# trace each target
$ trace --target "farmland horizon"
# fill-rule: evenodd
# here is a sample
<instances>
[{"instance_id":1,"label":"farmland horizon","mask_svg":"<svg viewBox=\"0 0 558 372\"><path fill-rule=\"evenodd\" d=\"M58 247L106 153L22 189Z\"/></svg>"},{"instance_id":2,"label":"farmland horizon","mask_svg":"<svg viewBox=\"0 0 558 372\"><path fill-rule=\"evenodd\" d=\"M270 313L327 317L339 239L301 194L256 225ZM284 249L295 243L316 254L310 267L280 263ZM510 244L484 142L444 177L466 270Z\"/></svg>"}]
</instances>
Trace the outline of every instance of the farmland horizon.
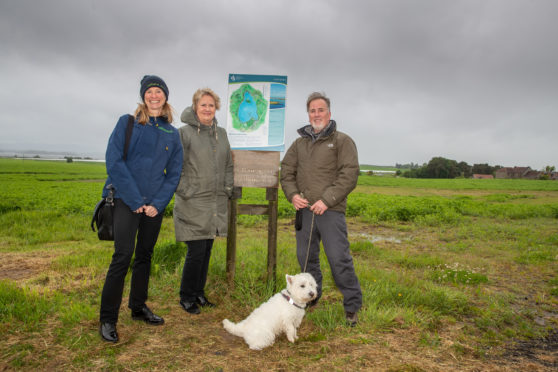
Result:
<instances>
[{"instance_id":1,"label":"farmland horizon","mask_svg":"<svg viewBox=\"0 0 558 372\"><path fill-rule=\"evenodd\" d=\"M93 161L105 161L105 152L85 151L76 148L77 145L68 146L68 149L63 150L55 149L50 146L50 148L38 149L34 146L18 146L0 145L0 158L36 159L49 160L64 160L68 157L72 157L73 159ZM395 168L399 161L392 164L376 164L366 160L359 163L361 167ZM535 170L540 170L536 167L528 165L520 164L497 164L506 167L513 167L517 166L524 167L529 167ZM406 165L414 163L413 160L402 164ZM281 152L281 160L284 153L285 152ZM462 161L459 159L452 159L458 161ZM418 166L423 164L416 163ZM495 165L488 162L489 165Z\"/></svg>"}]
</instances>

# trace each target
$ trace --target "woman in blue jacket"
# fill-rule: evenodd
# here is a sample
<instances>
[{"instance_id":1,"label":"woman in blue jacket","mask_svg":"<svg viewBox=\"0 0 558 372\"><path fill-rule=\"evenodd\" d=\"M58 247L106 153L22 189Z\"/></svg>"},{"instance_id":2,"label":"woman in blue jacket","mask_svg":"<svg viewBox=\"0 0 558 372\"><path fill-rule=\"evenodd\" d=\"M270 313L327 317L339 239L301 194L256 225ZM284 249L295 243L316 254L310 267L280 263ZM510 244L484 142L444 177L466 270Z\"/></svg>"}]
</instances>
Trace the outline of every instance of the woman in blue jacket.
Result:
<instances>
[{"instance_id":1,"label":"woman in blue jacket","mask_svg":"<svg viewBox=\"0 0 558 372\"><path fill-rule=\"evenodd\" d=\"M167 103L169 91L166 84L161 78L153 75L145 75L141 81L140 94L142 100L135 112L135 118L126 156L124 152L128 114L120 117L109 139L106 154L107 179L103 193L105 197L109 188L113 187L115 200L114 215L114 245L115 249L107 274L102 293L100 315L100 333L103 340L110 342L118 342L116 327L122 297L125 277L135 250L128 307L131 309L132 318L153 325L160 325L164 323L164 319L154 314L146 305L152 253L158 237L165 208L171 199L180 179L183 159L183 151L178 132L172 125L172 107Z\"/></svg>"}]
</instances>

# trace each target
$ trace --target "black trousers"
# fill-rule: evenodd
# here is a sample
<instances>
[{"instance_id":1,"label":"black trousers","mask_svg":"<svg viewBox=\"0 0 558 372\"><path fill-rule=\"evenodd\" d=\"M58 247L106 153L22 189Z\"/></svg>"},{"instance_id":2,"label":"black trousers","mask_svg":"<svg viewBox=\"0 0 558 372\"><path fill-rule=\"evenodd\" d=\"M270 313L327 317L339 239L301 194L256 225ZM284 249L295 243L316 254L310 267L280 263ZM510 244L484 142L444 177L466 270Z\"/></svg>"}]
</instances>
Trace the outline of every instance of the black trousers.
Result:
<instances>
[{"instance_id":1,"label":"black trousers","mask_svg":"<svg viewBox=\"0 0 558 372\"><path fill-rule=\"evenodd\" d=\"M132 271L131 286L128 307L133 310L140 310L147 299L152 253L158 237L163 217L163 212L154 217L149 217L144 214L133 213L128 206L120 199L115 199L114 218L114 244L115 250L106 277L101 299L100 322L116 323L122 299L125 277L128 271L132 256L135 249L135 257Z\"/></svg>"},{"instance_id":2,"label":"black trousers","mask_svg":"<svg viewBox=\"0 0 558 372\"><path fill-rule=\"evenodd\" d=\"M204 240L186 241L188 248L183 270L180 291L180 300L187 302L195 302L197 296L205 296L204 289L206 282L212 247L214 240L212 239L208 239Z\"/></svg>"}]
</instances>

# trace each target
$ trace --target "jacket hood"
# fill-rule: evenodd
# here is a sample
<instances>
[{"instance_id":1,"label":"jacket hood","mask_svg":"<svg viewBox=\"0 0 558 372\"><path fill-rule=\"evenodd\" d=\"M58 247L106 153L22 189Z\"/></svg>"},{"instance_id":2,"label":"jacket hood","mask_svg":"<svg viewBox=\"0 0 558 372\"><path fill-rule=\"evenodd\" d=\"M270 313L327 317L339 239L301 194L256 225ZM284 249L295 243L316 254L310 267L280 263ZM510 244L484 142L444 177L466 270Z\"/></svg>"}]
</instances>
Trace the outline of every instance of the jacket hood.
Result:
<instances>
[{"instance_id":1,"label":"jacket hood","mask_svg":"<svg viewBox=\"0 0 558 372\"><path fill-rule=\"evenodd\" d=\"M217 139L217 120L215 117L211 126L201 124L196 114L193 109L193 106L189 106L182 111L181 117L181 121L197 129L199 135L200 130L212 130Z\"/></svg>"},{"instance_id":2,"label":"jacket hood","mask_svg":"<svg viewBox=\"0 0 558 372\"><path fill-rule=\"evenodd\" d=\"M302 137L306 137L312 139L312 140L316 140L320 138L327 137L334 133L336 130L336 124L335 120L330 120L329 124L324 129L324 130L317 134L314 133L310 124L306 125L302 127L297 130L298 134Z\"/></svg>"}]
</instances>

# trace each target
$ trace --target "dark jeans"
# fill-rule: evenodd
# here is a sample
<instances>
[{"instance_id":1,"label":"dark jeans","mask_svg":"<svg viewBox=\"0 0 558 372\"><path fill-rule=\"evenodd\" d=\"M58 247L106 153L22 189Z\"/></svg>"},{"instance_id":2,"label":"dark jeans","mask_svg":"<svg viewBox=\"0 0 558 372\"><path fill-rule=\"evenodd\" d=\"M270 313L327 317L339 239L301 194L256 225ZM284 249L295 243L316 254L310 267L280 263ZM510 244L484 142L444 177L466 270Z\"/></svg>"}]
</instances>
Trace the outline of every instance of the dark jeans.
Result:
<instances>
[{"instance_id":1,"label":"dark jeans","mask_svg":"<svg viewBox=\"0 0 558 372\"><path fill-rule=\"evenodd\" d=\"M197 296L205 296L204 289L206 282L212 247L214 240L212 239L208 239L204 240L186 241L188 248L183 270L180 291L180 300L187 302L195 302Z\"/></svg>"},{"instance_id":2,"label":"dark jeans","mask_svg":"<svg viewBox=\"0 0 558 372\"><path fill-rule=\"evenodd\" d=\"M148 292L148 287L153 249L156 243L164 214L160 213L154 217L149 217L144 214L133 213L128 206L120 199L115 199L114 218L114 244L115 250L106 277L101 299L100 322L116 323L122 299L125 277L128 271L133 253L135 248L135 256L132 273L130 293L128 307L133 310L140 310L147 300Z\"/></svg>"},{"instance_id":3,"label":"dark jeans","mask_svg":"<svg viewBox=\"0 0 558 372\"><path fill-rule=\"evenodd\" d=\"M318 299L322 293L322 273L320 267L320 241L323 242L324 250L336 285L344 297L343 304L346 312L356 312L362 307L362 291L354 269L353 261L350 251L350 244L347 237L347 231L345 215L340 212L327 210L323 215L314 217L313 227L311 232L312 220L312 212L305 208L302 212L302 229L296 231L297 251L297 256L301 269L304 270L307 254L308 258L306 269L316 280L318 287ZM308 250L309 237L311 233L311 243Z\"/></svg>"}]
</instances>

